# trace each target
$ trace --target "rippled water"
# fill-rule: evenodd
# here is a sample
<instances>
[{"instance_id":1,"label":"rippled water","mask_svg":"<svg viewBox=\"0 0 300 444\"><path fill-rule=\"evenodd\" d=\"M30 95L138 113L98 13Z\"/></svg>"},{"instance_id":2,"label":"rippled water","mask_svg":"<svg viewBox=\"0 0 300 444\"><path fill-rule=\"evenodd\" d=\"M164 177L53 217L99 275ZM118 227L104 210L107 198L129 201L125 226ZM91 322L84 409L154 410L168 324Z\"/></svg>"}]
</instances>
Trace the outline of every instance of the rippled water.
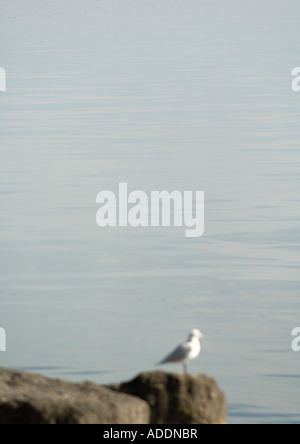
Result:
<instances>
[{"instance_id":1,"label":"rippled water","mask_svg":"<svg viewBox=\"0 0 300 444\"><path fill-rule=\"evenodd\" d=\"M1 39L0 64L7 72L7 93L0 93L1 130L0 203L0 326L7 330L7 353L0 353L0 365L24 369L73 380L89 379L101 383L128 379L154 366L191 328L198 327L205 333L202 356L190 364L190 370L214 375L230 401L230 423L300 423L299 354L291 352L291 330L299 324L300 182L299 117L300 95L291 90L291 69L299 65L299 1L165 1L158 5L143 1L113 2L95 1L35 2L14 0L1 7ZM127 182L130 190L205 190L205 237L187 240L181 228L101 229L95 223L97 192L106 189L117 191L119 182Z\"/></svg>"}]
</instances>

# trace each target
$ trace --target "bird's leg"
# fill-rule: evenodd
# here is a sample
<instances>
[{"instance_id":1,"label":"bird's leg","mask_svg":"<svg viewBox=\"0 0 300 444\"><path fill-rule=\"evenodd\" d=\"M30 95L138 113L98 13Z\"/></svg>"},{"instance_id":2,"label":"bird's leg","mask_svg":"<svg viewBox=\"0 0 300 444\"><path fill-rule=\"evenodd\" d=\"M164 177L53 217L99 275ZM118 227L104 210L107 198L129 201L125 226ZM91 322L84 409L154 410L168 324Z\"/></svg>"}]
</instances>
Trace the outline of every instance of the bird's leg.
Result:
<instances>
[{"instance_id":1,"label":"bird's leg","mask_svg":"<svg viewBox=\"0 0 300 444\"><path fill-rule=\"evenodd\" d=\"M189 373L187 371L187 364L185 363L183 363L183 373L185 374Z\"/></svg>"}]
</instances>

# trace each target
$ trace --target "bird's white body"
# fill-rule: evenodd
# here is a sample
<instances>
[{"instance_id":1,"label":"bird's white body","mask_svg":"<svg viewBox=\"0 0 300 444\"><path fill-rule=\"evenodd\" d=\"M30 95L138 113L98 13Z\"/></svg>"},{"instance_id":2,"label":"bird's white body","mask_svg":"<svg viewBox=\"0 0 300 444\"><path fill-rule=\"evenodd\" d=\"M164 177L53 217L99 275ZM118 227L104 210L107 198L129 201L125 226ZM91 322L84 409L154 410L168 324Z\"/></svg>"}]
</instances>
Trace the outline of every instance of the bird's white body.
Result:
<instances>
[{"instance_id":1,"label":"bird's white body","mask_svg":"<svg viewBox=\"0 0 300 444\"><path fill-rule=\"evenodd\" d=\"M201 349L200 339L204 336L202 334L199 330L195 329L189 333L188 340L179 345L175 350L158 364L173 363L183 363L184 373L187 373L187 362L196 358L197 358L200 353Z\"/></svg>"}]
</instances>

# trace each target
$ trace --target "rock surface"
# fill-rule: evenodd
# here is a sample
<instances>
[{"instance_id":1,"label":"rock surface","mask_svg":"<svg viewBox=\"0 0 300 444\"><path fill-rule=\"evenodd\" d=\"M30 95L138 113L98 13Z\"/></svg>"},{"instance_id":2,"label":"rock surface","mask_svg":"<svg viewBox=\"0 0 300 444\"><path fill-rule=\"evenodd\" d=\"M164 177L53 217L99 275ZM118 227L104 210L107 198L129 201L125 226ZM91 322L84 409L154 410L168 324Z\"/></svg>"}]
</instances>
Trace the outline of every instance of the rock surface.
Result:
<instances>
[{"instance_id":1,"label":"rock surface","mask_svg":"<svg viewBox=\"0 0 300 444\"><path fill-rule=\"evenodd\" d=\"M125 424L149 424L150 413L147 403L138 398L113 391L90 382L78 384L47 378L43 376L0 368L0 424Z\"/></svg>"},{"instance_id":2,"label":"rock surface","mask_svg":"<svg viewBox=\"0 0 300 444\"><path fill-rule=\"evenodd\" d=\"M167 373L159 371L141 374L132 381L105 387L89 382L77 384L60 380L52 379L39 375L0 368L0 424L153 424L219 424L226 423L227 413L227 405L225 397L214 380L206 376L196 375L183 375Z\"/></svg>"},{"instance_id":3,"label":"rock surface","mask_svg":"<svg viewBox=\"0 0 300 444\"><path fill-rule=\"evenodd\" d=\"M151 409L151 424L225 424L227 420L227 404L225 396L219 388L214 379L204 375L184 375L168 373L157 371L142 374L130 382L110 386L112 389L139 397L148 402Z\"/></svg>"}]
</instances>

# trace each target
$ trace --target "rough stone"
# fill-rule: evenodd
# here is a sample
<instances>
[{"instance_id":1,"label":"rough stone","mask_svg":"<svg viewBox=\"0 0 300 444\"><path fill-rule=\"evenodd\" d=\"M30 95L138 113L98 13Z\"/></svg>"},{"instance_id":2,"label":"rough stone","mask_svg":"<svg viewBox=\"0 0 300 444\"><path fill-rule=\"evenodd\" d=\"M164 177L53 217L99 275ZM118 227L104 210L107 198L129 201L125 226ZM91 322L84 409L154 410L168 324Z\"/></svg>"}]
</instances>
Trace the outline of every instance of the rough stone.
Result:
<instances>
[{"instance_id":1,"label":"rough stone","mask_svg":"<svg viewBox=\"0 0 300 444\"><path fill-rule=\"evenodd\" d=\"M0 424L125 424L149 424L150 414L147 403L136 397L116 392L90 382L77 384L49 378L39 375L0 368Z\"/></svg>"},{"instance_id":2,"label":"rough stone","mask_svg":"<svg viewBox=\"0 0 300 444\"><path fill-rule=\"evenodd\" d=\"M214 379L204 375L182 375L158 371L141 374L132 381L110 386L113 389L128 394L140 397L148 403L151 409L151 424L225 424L227 421L227 404L225 396L216 383Z\"/></svg>"}]
</instances>

